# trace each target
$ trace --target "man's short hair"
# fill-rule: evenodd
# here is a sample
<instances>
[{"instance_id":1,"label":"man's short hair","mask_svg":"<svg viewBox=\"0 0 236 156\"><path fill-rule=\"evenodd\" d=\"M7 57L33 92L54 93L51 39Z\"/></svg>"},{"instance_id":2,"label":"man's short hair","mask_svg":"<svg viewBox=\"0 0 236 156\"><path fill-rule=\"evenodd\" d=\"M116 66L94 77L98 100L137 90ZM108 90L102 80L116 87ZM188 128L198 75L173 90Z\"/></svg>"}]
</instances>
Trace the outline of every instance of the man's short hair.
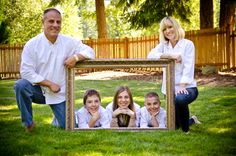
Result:
<instances>
[{"instance_id":1,"label":"man's short hair","mask_svg":"<svg viewBox=\"0 0 236 156\"><path fill-rule=\"evenodd\" d=\"M60 11L54 8L49 8L43 11L45 12L43 13L44 15L51 11L54 11L61 15Z\"/></svg>"}]
</instances>

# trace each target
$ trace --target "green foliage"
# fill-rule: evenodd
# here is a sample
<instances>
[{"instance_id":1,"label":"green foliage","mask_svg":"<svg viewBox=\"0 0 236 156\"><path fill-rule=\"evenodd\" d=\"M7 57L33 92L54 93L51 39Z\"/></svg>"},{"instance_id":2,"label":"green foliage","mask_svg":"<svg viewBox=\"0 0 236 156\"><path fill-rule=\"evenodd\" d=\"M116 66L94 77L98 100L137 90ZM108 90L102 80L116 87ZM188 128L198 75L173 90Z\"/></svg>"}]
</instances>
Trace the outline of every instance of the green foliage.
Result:
<instances>
[{"instance_id":1,"label":"green foliage","mask_svg":"<svg viewBox=\"0 0 236 156\"><path fill-rule=\"evenodd\" d=\"M7 26L6 27L6 34L8 29L9 31L9 37L8 39L9 43L25 43L26 41L34 36L41 31L41 21L42 11L45 7L46 6L41 3L41 0L27 0L23 1L17 0L2 0L2 4L3 6L1 7L2 11L0 13L4 14L4 18L0 19L6 22Z\"/></svg>"},{"instance_id":2,"label":"green foliage","mask_svg":"<svg viewBox=\"0 0 236 156\"><path fill-rule=\"evenodd\" d=\"M194 125L190 127L190 134L186 135L181 130L171 131L166 131L120 132L107 130L87 131L80 131L70 132L51 126L52 113L49 106L41 105L33 105L34 113L34 118L37 124L35 129L32 134L25 133L23 128L20 123L21 121L19 112L14 97L13 87L14 81L10 80L0 80L0 147L1 155L56 155L80 156L89 155L95 156L106 155L115 155L124 156L128 155L143 156L170 155L189 155L193 156L218 155L225 155L232 156L236 154L235 144L236 140L236 99L236 87L219 87L199 86L199 95L196 101L190 105L190 112L198 117L202 123L201 125ZM101 92L103 104L105 105L108 101L111 101L116 86L121 85L129 85L134 95L135 99L141 106L143 103L143 94L147 91L160 91L160 83L154 82L115 80L96 81L80 80L76 80L75 84L76 96L76 108L81 106L82 99L81 98L84 90L91 87L97 89Z\"/></svg>"},{"instance_id":3,"label":"green foliage","mask_svg":"<svg viewBox=\"0 0 236 156\"><path fill-rule=\"evenodd\" d=\"M0 35L1 33L0 38L0 43L5 44L9 43L8 42L8 40L10 32L8 28L7 27L8 24L4 21L1 21L0 24Z\"/></svg>"},{"instance_id":4,"label":"green foliage","mask_svg":"<svg viewBox=\"0 0 236 156\"><path fill-rule=\"evenodd\" d=\"M0 43L24 43L42 31L41 17L44 9L48 7L55 7L62 11L63 15L62 29L62 33L84 39L93 38L97 38L96 14L95 7L95 0L76 0L72 1L58 0L23 0L0 0ZM178 0L122 0L112 0L109 5L106 6L107 26L109 38L135 37L148 35L158 35L159 23L162 18L167 15L173 15L181 24L186 31L199 29L200 24L199 9L199 0L186 0L182 1ZM214 11L215 27L217 27L219 22L219 1L214 0ZM120 7L116 7L118 3ZM192 22L185 22L190 21Z\"/></svg>"},{"instance_id":5,"label":"green foliage","mask_svg":"<svg viewBox=\"0 0 236 156\"><path fill-rule=\"evenodd\" d=\"M79 16L81 19L81 25L83 33L83 37L84 39L91 38L97 38L98 35L97 34L96 17L95 5L95 1L93 0L85 0L87 1L80 0L83 2L78 2L79 12Z\"/></svg>"},{"instance_id":6,"label":"green foliage","mask_svg":"<svg viewBox=\"0 0 236 156\"><path fill-rule=\"evenodd\" d=\"M118 4L122 3L122 2L126 4L124 8L125 14L125 18L126 18L132 23L131 27L136 29L141 28L145 28L149 27L155 23L159 23L163 17L167 16L171 16L178 17L182 20L186 22L189 22L189 16L191 15L191 11L189 6L191 1L187 0L167 0L169 1L163 0L157 0L159 1L153 0L148 0L142 1L137 6L137 0L131 1L127 1L121 0ZM134 7L131 5L135 5Z\"/></svg>"},{"instance_id":7,"label":"green foliage","mask_svg":"<svg viewBox=\"0 0 236 156\"><path fill-rule=\"evenodd\" d=\"M78 7L75 2L67 1L63 2L65 3L61 3L61 4L56 6L57 9L58 7L60 11L61 9L62 15L62 28L61 33L76 37L81 38L83 37L82 30L82 24L81 17L78 16Z\"/></svg>"}]
</instances>

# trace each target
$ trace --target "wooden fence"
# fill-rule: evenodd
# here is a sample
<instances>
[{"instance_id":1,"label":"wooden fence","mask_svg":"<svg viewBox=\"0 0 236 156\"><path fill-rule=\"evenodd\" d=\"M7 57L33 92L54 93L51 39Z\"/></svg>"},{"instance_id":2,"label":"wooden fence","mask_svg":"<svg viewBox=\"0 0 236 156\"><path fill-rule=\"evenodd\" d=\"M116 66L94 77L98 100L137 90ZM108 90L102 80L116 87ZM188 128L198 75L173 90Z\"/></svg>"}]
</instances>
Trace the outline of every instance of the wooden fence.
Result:
<instances>
[{"instance_id":1,"label":"wooden fence","mask_svg":"<svg viewBox=\"0 0 236 156\"><path fill-rule=\"evenodd\" d=\"M194 42L196 50L196 66L202 66L211 65L216 66L220 69L225 69L236 68L236 52L235 47L236 41L235 39L236 35L235 31L231 33L224 29L207 29L205 30L190 31L186 32L186 37ZM157 34L156 36L150 36L134 38L105 39L96 39L84 40L83 42L91 47L95 50L96 54L96 58L103 58L110 59L115 58L142 59L146 58L151 49L155 47L159 41ZM23 47L23 45L0 45L0 79L13 78L19 78L19 74L20 58Z\"/></svg>"}]
</instances>

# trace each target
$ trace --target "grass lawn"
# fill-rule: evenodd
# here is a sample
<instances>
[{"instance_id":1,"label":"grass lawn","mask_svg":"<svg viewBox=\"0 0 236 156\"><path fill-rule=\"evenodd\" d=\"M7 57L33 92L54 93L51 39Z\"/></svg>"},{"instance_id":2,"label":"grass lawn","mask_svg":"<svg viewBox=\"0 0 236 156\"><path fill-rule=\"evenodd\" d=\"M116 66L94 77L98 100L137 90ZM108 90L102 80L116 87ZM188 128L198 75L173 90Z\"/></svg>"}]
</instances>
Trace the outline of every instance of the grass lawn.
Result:
<instances>
[{"instance_id":1,"label":"grass lawn","mask_svg":"<svg viewBox=\"0 0 236 156\"><path fill-rule=\"evenodd\" d=\"M153 131L131 132L127 131L121 132L107 130L85 131L80 131L68 132L56 127L51 126L52 113L49 106L33 104L34 118L37 126L31 134L25 133L24 129L21 124L20 116L15 99L13 90L14 80L0 80L0 155L10 156L25 155L63 155L74 156L79 155L83 156L90 155L94 156L109 155L118 155L122 156L129 155L141 156L166 155L221 155L236 155L236 87L219 87L199 86L199 96L197 100L190 105L190 109L191 115L197 115L202 124L191 126L191 130L190 134L184 134L181 130L169 131ZM144 94L150 91L156 91L160 94L160 83L129 80L76 80L76 85L75 89L76 95L76 108L82 107L82 95L87 88L93 88L100 91L102 98L102 105L104 106L111 101L116 87L120 85L126 85L130 87L134 97L134 101L143 106ZM162 104L164 107L165 103L162 97Z\"/></svg>"}]
</instances>

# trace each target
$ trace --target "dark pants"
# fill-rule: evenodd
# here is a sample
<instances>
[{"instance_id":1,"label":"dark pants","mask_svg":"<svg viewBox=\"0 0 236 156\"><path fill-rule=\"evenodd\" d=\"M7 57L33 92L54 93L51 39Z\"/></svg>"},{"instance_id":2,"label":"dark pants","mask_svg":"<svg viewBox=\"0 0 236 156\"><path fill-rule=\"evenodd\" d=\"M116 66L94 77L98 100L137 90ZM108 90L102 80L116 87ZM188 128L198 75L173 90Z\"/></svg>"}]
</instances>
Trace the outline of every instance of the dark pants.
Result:
<instances>
[{"instance_id":1,"label":"dark pants","mask_svg":"<svg viewBox=\"0 0 236 156\"><path fill-rule=\"evenodd\" d=\"M187 90L189 94L177 94L175 97L175 104L176 122L176 126L177 128L181 127L184 132L188 132L189 130L189 125L194 124L193 119L189 119L189 110L188 105L194 101L197 98L198 94L198 89L195 87L191 88L187 88Z\"/></svg>"}]
</instances>

